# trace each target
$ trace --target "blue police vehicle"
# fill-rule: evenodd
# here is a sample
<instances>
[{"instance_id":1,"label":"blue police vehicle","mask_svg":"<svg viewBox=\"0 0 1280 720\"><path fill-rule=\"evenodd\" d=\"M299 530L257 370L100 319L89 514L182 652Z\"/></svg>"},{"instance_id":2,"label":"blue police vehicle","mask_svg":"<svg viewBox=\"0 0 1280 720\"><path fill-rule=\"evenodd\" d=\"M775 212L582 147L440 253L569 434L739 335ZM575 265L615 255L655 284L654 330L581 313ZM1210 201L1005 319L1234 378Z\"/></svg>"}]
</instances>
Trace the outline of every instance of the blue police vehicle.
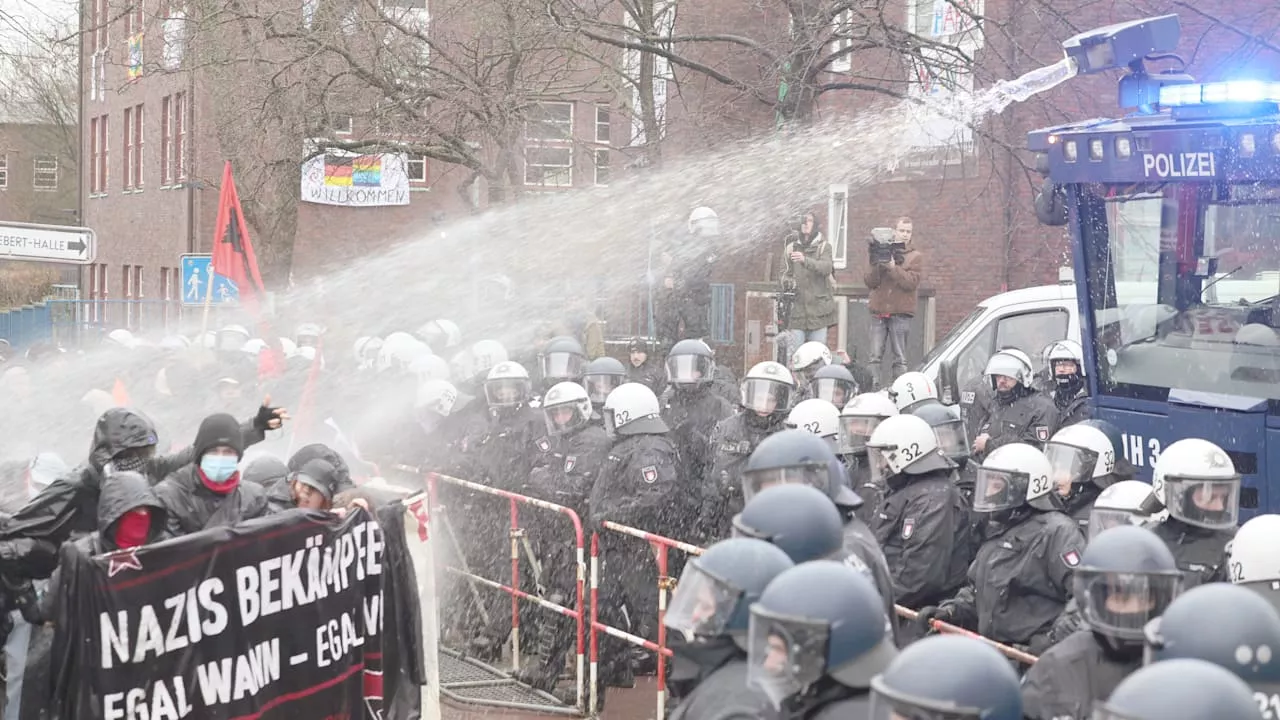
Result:
<instances>
[{"instance_id":1,"label":"blue police vehicle","mask_svg":"<svg viewBox=\"0 0 1280 720\"><path fill-rule=\"evenodd\" d=\"M1227 450L1243 480L1241 519L1263 512L1280 512L1280 230L1280 82L1252 79L1199 83L1184 73L1181 60L1172 54L1181 35L1177 16L1169 15L1105 27L1071 38L1062 44L1081 75L1121 68L1120 106L1131 113L1120 119L1097 119L1032 131L1027 139L1046 182L1035 203L1041 223L1070 226L1086 370L1095 417L1113 422L1125 432L1126 456L1147 480L1162 447L1185 437L1207 438Z\"/></svg>"}]
</instances>

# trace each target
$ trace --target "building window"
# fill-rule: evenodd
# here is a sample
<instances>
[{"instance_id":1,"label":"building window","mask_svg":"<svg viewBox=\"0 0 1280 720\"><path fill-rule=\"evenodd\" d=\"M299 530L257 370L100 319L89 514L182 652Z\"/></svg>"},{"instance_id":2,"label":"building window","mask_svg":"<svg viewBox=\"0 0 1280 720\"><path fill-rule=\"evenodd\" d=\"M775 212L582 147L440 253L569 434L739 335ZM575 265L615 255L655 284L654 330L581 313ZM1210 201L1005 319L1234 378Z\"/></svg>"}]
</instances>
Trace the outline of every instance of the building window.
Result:
<instances>
[{"instance_id":1,"label":"building window","mask_svg":"<svg viewBox=\"0 0 1280 720\"><path fill-rule=\"evenodd\" d=\"M734 285L714 283L710 285L711 293L710 320L712 343L729 344L734 343L735 300Z\"/></svg>"},{"instance_id":2,"label":"building window","mask_svg":"<svg viewBox=\"0 0 1280 720\"><path fill-rule=\"evenodd\" d=\"M829 188L829 197L827 227L832 251L833 266L837 269L843 269L847 268L848 240L848 186L844 184L831 184Z\"/></svg>"},{"instance_id":3,"label":"building window","mask_svg":"<svg viewBox=\"0 0 1280 720\"><path fill-rule=\"evenodd\" d=\"M525 149L525 184L549 187L572 187L572 168L573 152L571 147L548 147L530 146Z\"/></svg>"},{"instance_id":4,"label":"building window","mask_svg":"<svg viewBox=\"0 0 1280 720\"><path fill-rule=\"evenodd\" d=\"M89 191L90 195L94 195L98 192L97 181L97 174L96 170L98 161L99 150L98 141L98 117L90 119L89 138L90 147L89 152L88 172L89 178Z\"/></svg>"},{"instance_id":5,"label":"building window","mask_svg":"<svg viewBox=\"0 0 1280 720\"><path fill-rule=\"evenodd\" d=\"M596 106L595 129L595 141L598 143L611 144L611 121L610 110L607 106L600 105Z\"/></svg>"},{"instance_id":6,"label":"building window","mask_svg":"<svg viewBox=\"0 0 1280 720\"><path fill-rule=\"evenodd\" d=\"M187 171L184 154L185 146L187 118L187 99L185 91L173 94L172 109L172 117L170 121L173 136L172 149L172 168L174 181L181 181L186 179Z\"/></svg>"},{"instance_id":7,"label":"building window","mask_svg":"<svg viewBox=\"0 0 1280 720\"><path fill-rule=\"evenodd\" d=\"M545 102L536 104L529 114L529 118L526 123L526 139L533 141L570 141L573 136L573 104L564 102Z\"/></svg>"},{"instance_id":8,"label":"building window","mask_svg":"<svg viewBox=\"0 0 1280 720\"><path fill-rule=\"evenodd\" d=\"M143 148L145 116L144 111L144 105L140 104L134 107L133 118L134 125L133 130L133 145L134 149L132 169L133 181L133 187L137 190L142 189L144 178L144 157Z\"/></svg>"},{"instance_id":9,"label":"building window","mask_svg":"<svg viewBox=\"0 0 1280 720\"><path fill-rule=\"evenodd\" d=\"M91 161L89 169L91 193L98 194L103 194L107 193L108 167L108 146L109 118L106 114L91 120Z\"/></svg>"},{"instance_id":10,"label":"building window","mask_svg":"<svg viewBox=\"0 0 1280 720\"><path fill-rule=\"evenodd\" d=\"M610 150L605 148L598 148L594 150L594 183L598 186L607 186L609 182L610 162Z\"/></svg>"},{"instance_id":11,"label":"building window","mask_svg":"<svg viewBox=\"0 0 1280 720\"><path fill-rule=\"evenodd\" d=\"M160 299L166 301L172 300L171 293L171 288L169 282L169 268L165 267L160 267Z\"/></svg>"},{"instance_id":12,"label":"building window","mask_svg":"<svg viewBox=\"0 0 1280 720\"><path fill-rule=\"evenodd\" d=\"M831 54L842 53L831 61L828 69L832 72L842 73L851 71L852 64L851 59L853 13L851 9L846 9L836 14L832 27L834 38L829 47Z\"/></svg>"},{"instance_id":13,"label":"building window","mask_svg":"<svg viewBox=\"0 0 1280 720\"><path fill-rule=\"evenodd\" d=\"M124 33L127 38L131 37L137 33L142 32L144 26L143 11L143 4L142 0L134 0L133 4L125 13L123 18L124 24Z\"/></svg>"},{"instance_id":14,"label":"building window","mask_svg":"<svg viewBox=\"0 0 1280 720\"><path fill-rule=\"evenodd\" d=\"M423 183L427 182L427 160L426 156L416 156L407 156L407 174L410 182Z\"/></svg>"},{"instance_id":15,"label":"building window","mask_svg":"<svg viewBox=\"0 0 1280 720\"><path fill-rule=\"evenodd\" d=\"M336 114L330 116L329 122L331 130L337 135L349 135L353 134L353 116L348 114Z\"/></svg>"},{"instance_id":16,"label":"building window","mask_svg":"<svg viewBox=\"0 0 1280 720\"><path fill-rule=\"evenodd\" d=\"M39 156L34 159L33 189L43 191L53 191L58 189L58 162L56 157L50 156Z\"/></svg>"},{"instance_id":17,"label":"building window","mask_svg":"<svg viewBox=\"0 0 1280 720\"><path fill-rule=\"evenodd\" d=\"M0 154L0 189L7 188L7 173L8 169L7 154Z\"/></svg>"},{"instance_id":18,"label":"building window","mask_svg":"<svg viewBox=\"0 0 1280 720\"><path fill-rule=\"evenodd\" d=\"M143 288L143 267L134 265L133 268L133 276L132 287L136 299L141 299L144 297Z\"/></svg>"},{"instance_id":19,"label":"building window","mask_svg":"<svg viewBox=\"0 0 1280 720\"><path fill-rule=\"evenodd\" d=\"M123 110L123 159L122 186L125 191L132 189L133 179L132 169L134 152L132 127L133 123L133 109L128 107Z\"/></svg>"},{"instance_id":20,"label":"building window","mask_svg":"<svg viewBox=\"0 0 1280 720\"><path fill-rule=\"evenodd\" d=\"M94 17L94 28L96 39L95 51L105 51L109 43L109 33L110 17L109 0L92 0L95 8Z\"/></svg>"},{"instance_id":21,"label":"building window","mask_svg":"<svg viewBox=\"0 0 1280 720\"><path fill-rule=\"evenodd\" d=\"M162 187L169 185L172 179L171 172L172 167L170 157L172 143L171 132L171 99L168 95L161 99L161 137L160 166L161 178L160 183Z\"/></svg>"}]
</instances>

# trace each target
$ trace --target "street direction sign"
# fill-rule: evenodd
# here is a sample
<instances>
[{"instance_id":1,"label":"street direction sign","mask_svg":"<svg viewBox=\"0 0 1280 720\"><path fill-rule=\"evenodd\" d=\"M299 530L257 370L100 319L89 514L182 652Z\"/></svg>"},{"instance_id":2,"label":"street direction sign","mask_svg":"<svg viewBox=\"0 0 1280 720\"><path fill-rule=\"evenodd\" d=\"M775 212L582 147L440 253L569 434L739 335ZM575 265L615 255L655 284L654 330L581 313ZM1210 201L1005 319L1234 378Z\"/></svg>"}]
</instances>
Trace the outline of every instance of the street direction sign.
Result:
<instances>
[{"instance_id":1,"label":"street direction sign","mask_svg":"<svg viewBox=\"0 0 1280 720\"><path fill-rule=\"evenodd\" d=\"M54 225L7 222L0 222L0 259L87 265L96 261L96 234L90 228Z\"/></svg>"},{"instance_id":2,"label":"street direction sign","mask_svg":"<svg viewBox=\"0 0 1280 720\"><path fill-rule=\"evenodd\" d=\"M182 254L181 259L182 305L204 305L207 296L213 305L232 304L238 303L238 289L235 283L226 277L213 273L211 256L207 254ZM213 285L212 295L208 297L208 286L211 276Z\"/></svg>"}]
</instances>

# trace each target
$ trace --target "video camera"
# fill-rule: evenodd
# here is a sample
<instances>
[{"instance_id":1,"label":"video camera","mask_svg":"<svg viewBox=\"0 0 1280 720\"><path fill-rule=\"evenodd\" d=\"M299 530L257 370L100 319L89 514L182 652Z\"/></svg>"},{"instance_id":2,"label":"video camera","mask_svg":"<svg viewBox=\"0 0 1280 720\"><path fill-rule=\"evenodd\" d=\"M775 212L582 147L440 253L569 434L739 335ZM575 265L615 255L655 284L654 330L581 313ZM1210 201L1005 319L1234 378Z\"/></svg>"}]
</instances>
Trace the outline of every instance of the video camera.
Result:
<instances>
[{"instance_id":1,"label":"video camera","mask_svg":"<svg viewBox=\"0 0 1280 720\"><path fill-rule=\"evenodd\" d=\"M879 227L871 229L871 239L868 244L869 250L869 257L871 265L884 265L891 264L896 257L900 262L907 249L905 243L895 241L896 236L893 229L885 227Z\"/></svg>"}]
</instances>

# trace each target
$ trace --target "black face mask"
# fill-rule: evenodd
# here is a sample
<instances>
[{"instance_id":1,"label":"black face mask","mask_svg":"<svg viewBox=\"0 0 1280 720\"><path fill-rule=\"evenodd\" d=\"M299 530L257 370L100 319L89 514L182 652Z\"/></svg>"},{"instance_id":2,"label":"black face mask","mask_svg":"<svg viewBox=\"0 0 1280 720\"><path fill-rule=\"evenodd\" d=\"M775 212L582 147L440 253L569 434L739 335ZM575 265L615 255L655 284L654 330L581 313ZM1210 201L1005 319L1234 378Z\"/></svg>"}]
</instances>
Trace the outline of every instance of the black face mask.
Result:
<instances>
[{"instance_id":1,"label":"black face mask","mask_svg":"<svg viewBox=\"0 0 1280 720\"><path fill-rule=\"evenodd\" d=\"M1058 397L1064 399L1069 399L1079 392L1083 386L1083 377L1078 374L1073 373L1068 375L1055 375L1054 378L1058 392Z\"/></svg>"},{"instance_id":2,"label":"black face mask","mask_svg":"<svg viewBox=\"0 0 1280 720\"><path fill-rule=\"evenodd\" d=\"M131 455L117 459L113 459L109 465L112 471L117 472L144 472L147 466L148 458L137 455Z\"/></svg>"}]
</instances>

